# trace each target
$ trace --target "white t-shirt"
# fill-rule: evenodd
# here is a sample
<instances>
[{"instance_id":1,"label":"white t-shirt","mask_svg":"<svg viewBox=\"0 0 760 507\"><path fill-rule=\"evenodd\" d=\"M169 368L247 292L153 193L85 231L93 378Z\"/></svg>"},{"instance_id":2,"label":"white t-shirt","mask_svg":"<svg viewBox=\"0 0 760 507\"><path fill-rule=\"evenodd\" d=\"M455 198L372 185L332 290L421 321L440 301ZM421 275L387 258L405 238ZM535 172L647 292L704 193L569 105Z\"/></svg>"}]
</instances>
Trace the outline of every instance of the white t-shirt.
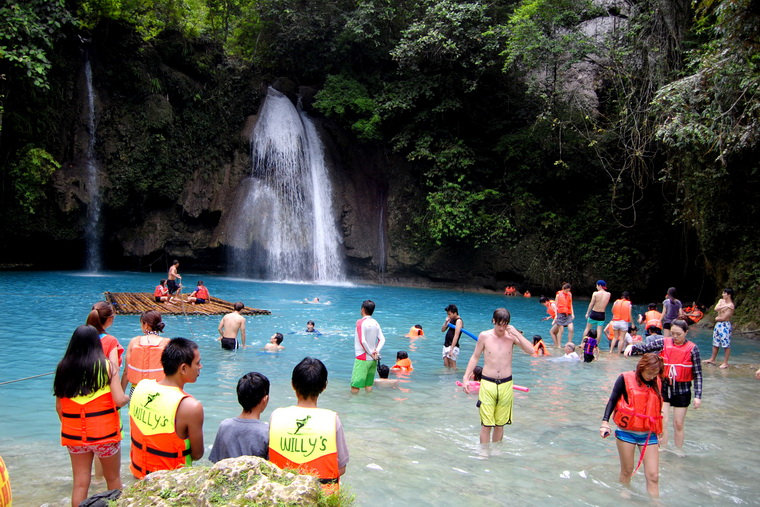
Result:
<instances>
[{"instance_id":1,"label":"white t-shirt","mask_svg":"<svg viewBox=\"0 0 760 507\"><path fill-rule=\"evenodd\" d=\"M362 359L371 359L371 354L375 351L380 352L385 342L385 338L377 321L370 316L366 316L356 321L355 338L355 357Z\"/></svg>"}]
</instances>

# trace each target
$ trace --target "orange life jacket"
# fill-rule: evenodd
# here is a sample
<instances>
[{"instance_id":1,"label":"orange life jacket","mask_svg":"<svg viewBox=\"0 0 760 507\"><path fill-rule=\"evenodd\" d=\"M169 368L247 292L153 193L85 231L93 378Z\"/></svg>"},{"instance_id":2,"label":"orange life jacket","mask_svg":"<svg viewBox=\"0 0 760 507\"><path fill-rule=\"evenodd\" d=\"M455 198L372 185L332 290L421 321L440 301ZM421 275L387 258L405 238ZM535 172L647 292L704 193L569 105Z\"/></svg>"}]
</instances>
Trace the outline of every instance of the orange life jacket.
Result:
<instances>
[{"instance_id":1,"label":"orange life jacket","mask_svg":"<svg viewBox=\"0 0 760 507\"><path fill-rule=\"evenodd\" d=\"M198 286L196 289L196 298L203 299L208 301L210 299L209 297L209 293L208 289L204 286Z\"/></svg>"},{"instance_id":2,"label":"orange life jacket","mask_svg":"<svg viewBox=\"0 0 760 507\"><path fill-rule=\"evenodd\" d=\"M650 310L644 313L645 319L645 330L652 326L662 329L663 325L662 324L662 314L654 310Z\"/></svg>"},{"instance_id":3,"label":"orange life jacket","mask_svg":"<svg viewBox=\"0 0 760 507\"><path fill-rule=\"evenodd\" d=\"M145 344L141 343L143 337L138 337L136 344L131 347L129 361L127 365L127 380L135 386L140 380L147 379L151 379L159 381L165 377L161 360L161 356L164 349L168 343L168 339L163 339L157 345Z\"/></svg>"},{"instance_id":4,"label":"orange life jacket","mask_svg":"<svg viewBox=\"0 0 760 507\"><path fill-rule=\"evenodd\" d=\"M523 294L523 298L524 297L530 298L531 296L531 295L530 291L526 290Z\"/></svg>"},{"instance_id":5,"label":"orange life jacket","mask_svg":"<svg viewBox=\"0 0 760 507\"><path fill-rule=\"evenodd\" d=\"M65 446L70 445L75 446L114 443L121 441L120 422L119 415L112 397L110 386L108 384L90 395L60 399L61 409L61 444Z\"/></svg>"},{"instance_id":6,"label":"orange life jacket","mask_svg":"<svg viewBox=\"0 0 760 507\"><path fill-rule=\"evenodd\" d=\"M657 391L645 384L639 384L635 371L628 371L623 373L628 401L621 395L615 407L614 421L618 427L626 431L649 432L657 434L662 433L662 399L658 392L661 388L661 380L657 377Z\"/></svg>"},{"instance_id":7,"label":"orange life jacket","mask_svg":"<svg viewBox=\"0 0 760 507\"><path fill-rule=\"evenodd\" d=\"M176 433L175 422L177 409L181 401L191 396L178 388L159 384L153 380L147 379L138 383L130 401L129 413L132 444L130 454L130 469L136 478L141 479L149 473L160 470L171 470L191 465L192 461L189 440L179 438Z\"/></svg>"},{"instance_id":8,"label":"orange life jacket","mask_svg":"<svg viewBox=\"0 0 760 507\"><path fill-rule=\"evenodd\" d=\"M568 314L572 314L572 297L571 293L566 293L563 291L559 291L556 295L556 305L558 313Z\"/></svg>"},{"instance_id":9,"label":"orange life jacket","mask_svg":"<svg viewBox=\"0 0 760 507\"><path fill-rule=\"evenodd\" d=\"M549 300L548 303L549 303L546 307L546 311L549 316L553 319L557 318L556 317L556 312L555 308L556 302L553 300Z\"/></svg>"},{"instance_id":10,"label":"orange life jacket","mask_svg":"<svg viewBox=\"0 0 760 507\"><path fill-rule=\"evenodd\" d=\"M424 336L424 333L422 329L412 326L409 331L405 336L410 338L415 337Z\"/></svg>"},{"instance_id":11,"label":"orange life jacket","mask_svg":"<svg viewBox=\"0 0 760 507\"><path fill-rule=\"evenodd\" d=\"M0 459L0 506L6 506L10 507L12 504L12 493L9 474L6 466L1 456Z\"/></svg>"},{"instance_id":12,"label":"orange life jacket","mask_svg":"<svg viewBox=\"0 0 760 507\"><path fill-rule=\"evenodd\" d=\"M534 356L543 355L547 355L546 347L543 341L544 340L539 340L538 342L533 345L534 352L533 354Z\"/></svg>"},{"instance_id":13,"label":"orange life jacket","mask_svg":"<svg viewBox=\"0 0 760 507\"><path fill-rule=\"evenodd\" d=\"M154 297L158 297L167 296L168 294L168 288L163 287L162 285L157 285L154 291Z\"/></svg>"},{"instance_id":14,"label":"orange life jacket","mask_svg":"<svg viewBox=\"0 0 760 507\"><path fill-rule=\"evenodd\" d=\"M691 354L695 344L688 340L683 344L679 346L675 344L672 337L664 337L664 345L660 355L664 361L664 367L663 378L668 378L672 381L681 382L687 382L693 380L693 366Z\"/></svg>"},{"instance_id":15,"label":"orange life jacket","mask_svg":"<svg viewBox=\"0 0 760 507\"><path fill-rule=\"evenodd\" d=\"M607 324L603 330L603 332L607 338L607 339L611 341L614 337L614 330L612 326L611 322Z\"/></svg>"},{"instance_id":16,"label":"orange life jacket","mask_svg":"<svg viewBox=\"0 0 760 507\"><path fill-rule=\"evenodd\" d=\"M633 334L631 335L632 343L638 343L642 341L642 336L638 334Z\"/></svg>"},{"instance_id":17,"label":"orange life jacket","mask_svg":"<svg viewBox=\"0 0 760 507\"><path fill-rule=\"evenodd\" d=\"M631 305L630 301L623 299L619 299L615 301L612 307L612 312L613 316L612 320L620 320L630 322L630 311Z\"/></svg>"},{"instance_id":18,"label":"orange life jacket","mask_svg":"<svg viewBox=\"0 0 760 507\"><path fill-rule=\"evenodd\" d=\"M397 360L396 364L390 369L400 369L408 371L413 371L412 361L408 358L403 359Z\"/></svg>"},{"instance_id":19,"label":"orange life jacket","mask_svg":"<svg viewBox=\"0 0 760 507\"><path fill-rule=\"evenodd\" d=\"M700 321L703 317L703 312L697 308L693 308L690 312L685 312L685 313L693 323L696 323Z\"/></svg>"},{"instance_id":20,"label":"orange life jacket","mask_svg":"<svg viewBox=\"0 0 760 507\"><path fill-rule=\"evenodd\" d=\"M337 451L337 413L326 409L292 406L277 409L272 413L270 425L269 452L270 461L281 468L292 468L319 478L323 488L330 493L338 488L340 475Z\"/></svg>"}]
</instances>

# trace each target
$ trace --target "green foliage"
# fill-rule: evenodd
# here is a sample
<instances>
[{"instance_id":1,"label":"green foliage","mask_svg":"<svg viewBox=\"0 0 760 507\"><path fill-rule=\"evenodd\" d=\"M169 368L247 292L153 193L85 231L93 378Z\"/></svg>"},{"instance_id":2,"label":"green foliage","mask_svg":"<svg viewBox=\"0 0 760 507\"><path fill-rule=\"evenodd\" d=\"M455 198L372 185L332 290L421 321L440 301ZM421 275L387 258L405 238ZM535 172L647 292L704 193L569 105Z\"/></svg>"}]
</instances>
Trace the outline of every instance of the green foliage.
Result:
<instances>
[{"instance_id":1,"label":"green foliage","mask_svg":"<svg viewBox=\"0 0 760 507\"><path fill-rule=\"evenodd\" d=\"M43 149L28 144L18 155L15 163L11 165L9 173L14 182L14 187L17 203L25 213L35 214L37 206L45 196L45 190L53 174L60 166L53 156Z\"/></svg>"},{"instance_id":2,"label":"green foliage","mask_svg":"<svg viewBox=\"0 0 760 507\"><path fill-rule=\"evenodd\" d=\"M189 37L199 36L207 27L206 23L209 18L206 0L81 0L79 15L86 26L93 27L100 21L106 19L123 21L132 25L142 36L144 40L153 39L165 30L175 30ZM211 19L216 20L212 14Z\"/></svg>"},{"instance_id":3,"label":"green foliage","mask_svg":"<svg viewBox=\"0 0 760 507\"><path fill-rule=\"evenodd\" d=\"M459 182L445 182L426 196L427 211L420 224L425 230L425 234L439 246L451 242L463 242L474 248L503 243L514 230L503 210L503 194L493 189L474 191L466 190L461 184L462 177Z\"/></svg>"},{"instance_id":4,"label":"green foliage","mask_svg":"<svg viewBox=\"0 0 760 507\"><path fill-rule=\"evenodd\" d=\"M60 37L63 28L74 21L67 9L64 0L27 0L22 2L10 1L0 6L0 73L0 81L6 78L1 72L9 72L8 65L15 69L12 75L18 74L22 79L29 80L35 87L48 88L47 75L51 65L48 55L56 39Z\"/></svg>"},{"instance_id":5,"label":"green foliage","mask_svg":"<svg viewBox=\"0 0 760 507\"><path fill-rule=\"evenodd\" d=\"M375 140L380 139L380 133L378 129L380 118L378 111L378 105L375 99L370 96L366 87L358 81L345 75L329 75L324 85L315 97L314 107L328 117L334 118L351 125L351 128L360 139L369 140Z\"/></svg>"}]
</instances>

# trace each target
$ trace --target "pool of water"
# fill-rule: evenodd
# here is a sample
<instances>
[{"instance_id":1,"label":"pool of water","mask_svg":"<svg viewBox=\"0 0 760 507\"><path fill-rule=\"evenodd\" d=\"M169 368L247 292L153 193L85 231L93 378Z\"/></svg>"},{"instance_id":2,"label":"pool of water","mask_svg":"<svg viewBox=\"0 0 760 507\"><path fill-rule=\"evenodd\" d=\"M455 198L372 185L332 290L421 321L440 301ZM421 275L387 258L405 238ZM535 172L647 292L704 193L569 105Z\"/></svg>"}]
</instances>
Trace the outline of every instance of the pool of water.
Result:
<instances>
[{"instance_id":1,"label":"pool of water","mask_svg":"<svg viewBox=\"0 0 760 507\"><path fill-rule=\"evenodd\" d=\"M276 407L292 404L295 398L289 384L293 366L306 355L320 358L329 370L329 385L318 404L340 412L352 457L341 483L356 495L356 504L425 505L524 504L633 505L648 503L642 472L635 476L630 490L617 484L618 462L614 439L601 440L596 432L612 385L618 373L632 368L636 360L606 356L590 364L567 364L515 353L514 382L531 388L530 393L516 393L513 424L506 427L504 442L484 449L478 442L479 421L474 397L455 389L475 343L465 336L457 374L445 370L441 360L443 308L450 303L457 303L467 329L475 333L489 328L492 310L505 305L512 313L513 324L529 336L541 334L548 339L549 323L541 321L546 310L534 299L455 291L374 286L326 286L260 282L203 275L213 296L271 310L273 315L248 317L248 349L233 352L221 350L216 339L219 316L164 316L166 337L184 336L200 343L203 369L198 382L185 386L205 407L204 436L208 454L220 420L240 413L234 389L238 378L248 371L259 371L271 379L271 399L264 418ZM700 410L690 409L686 421L686 458L666 452L661 454L661 494L664 505L691 505L757 504L760 490L757 478L757 383L752 375L760 360L756 342L735 336L732 359L736 366L728 371L705 367L704 402ZM103 291L122 292L152 291L161 275L117 272L94 275L66 272L26 273L0 272L0 382L54 371L74 328L83 322L93 302L102 299ZM52 375L0 385L0 454L8 464L17 506L67 502L72 483L68 453L59 445L59 427L52 394ZM416 370L402 380L402 388L350 395L349 385L353 356L353 331L362 300L370 298L378 304L375 314L387 338L383 361L392 365L397 350L407 350ZM139 316L118 316L109 331L125 345L139 330ZM269 355L261 350L271 334L279 331L285 335L283 352ZM700 331L693 336L704 356L710 355L710 332ZM412 324L421 324L427 336L413 340L403 336ZM130 483L127 445L122 451L122 476ZM316 338L302 332L311 318L322 335ZM584 314L588 301L576 301L576 314ZM316 297L331 304L305 304L303 299ZM574 340L578 343L582 326L578 322ZM185 273L186 284L200 277Z\"/></svg>"}]
</instances>

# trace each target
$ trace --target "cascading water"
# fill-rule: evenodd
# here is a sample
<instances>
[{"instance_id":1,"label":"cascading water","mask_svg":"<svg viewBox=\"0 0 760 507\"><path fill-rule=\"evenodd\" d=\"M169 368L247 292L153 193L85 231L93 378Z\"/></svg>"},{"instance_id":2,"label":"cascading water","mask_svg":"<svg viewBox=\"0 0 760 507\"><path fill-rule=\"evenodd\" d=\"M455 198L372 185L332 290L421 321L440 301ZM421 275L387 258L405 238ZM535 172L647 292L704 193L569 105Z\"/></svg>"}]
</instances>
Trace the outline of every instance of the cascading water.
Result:
<instances>
[{"instance_id":1,"label":"cascading water","mask_svg":"<svg viewBox=\"0 0 760 507\"><path fill-rule=\"evenodd\" d=\"M322 145L313 122L303 111L299 111L285 95L270 87L251 137L252 176L243 182L242 197L233 218L228 238L231 248L230 265L237 274L277 280L308 280L331 282L345 280L340 236L332 212L332 191Z\"/></svg>"},{"instance_id":2,"label":"cascading water","mask_svg":"<svg viewBox=\"0 0 760 507\"><path fill-rule=\"evenodd\" d=\"M378 226L378 272L381 277L385 274L386 266L386 245L385 222L385 200L381 196L379 209Z\"/></svg>"},{"instance_id":3,"label":"cascading water","mask_svg":"<svg viewBox=\"0 0 760 507\"><path fill-rule=\"evenodd\" d=\"M101 267L100 215L101 209L101 201L98 177L98 166L95 154L96 132L95 95L92 79L92 70L88 52L87 54L84 67L87 93L87 126L88 142L85 156L86 176L86 189L89 199L85 229L86 257L86 269L91 272L98 272Z\"/></svg>"}]
</instances>

